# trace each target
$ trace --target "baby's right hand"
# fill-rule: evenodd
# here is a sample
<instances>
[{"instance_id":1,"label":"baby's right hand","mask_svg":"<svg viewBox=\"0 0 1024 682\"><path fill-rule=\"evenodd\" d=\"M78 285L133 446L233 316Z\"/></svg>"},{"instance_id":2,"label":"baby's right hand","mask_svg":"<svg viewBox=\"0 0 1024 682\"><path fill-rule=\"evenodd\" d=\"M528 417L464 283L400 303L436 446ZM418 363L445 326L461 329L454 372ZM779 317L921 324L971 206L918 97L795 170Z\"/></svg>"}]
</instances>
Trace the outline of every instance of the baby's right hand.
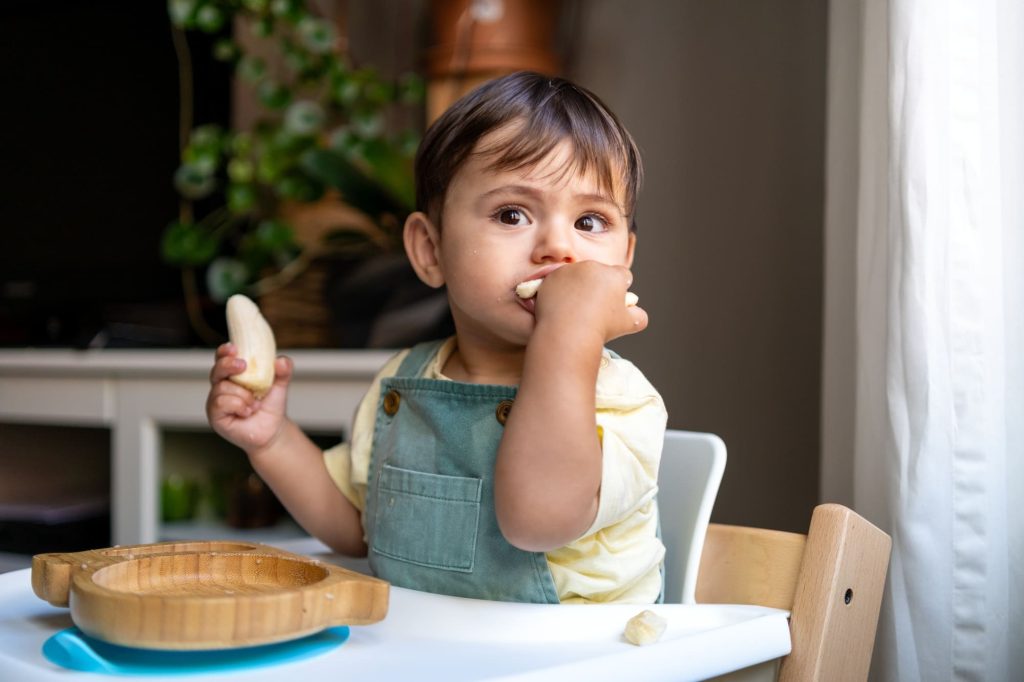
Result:
<instances>
[{"instance_id":1,"label":"baby's right hand","mask_svg":"<svg viewBox=\"0 0 1024 682\"><path fill-rule=\"evenodd\" d=\"M275 360L275 377L273 386L262 400L257 400L251 391L231 381L230 377L245 371L245 361L237 356L237 349L232 343L224 343L217 349L215 362L210 375L211 387L206 404L206 413L211 427L222 437L251 454L269 445L281 431L285 421L287 388L291 379L293 366L289 358L279 357Z\"/></svg>"},{"instance_id":2,"label":"baby's right hand","mask_svg":"<svg viewBox=\"0 0 1024 682\"><path fill-rule=\"evenodd\" d=\"M583 261L563 266L548 274L539 292L535 312L538 325L561 325L571 330L592 330L599 336L602 344L624 335L636 333L648 327L647 311L637 305L625 304L627 291L633 280L628 267L604 264L597 261ZM566 333L560 333L559 337L570 338Z\"/></svg>"}]
</instances>

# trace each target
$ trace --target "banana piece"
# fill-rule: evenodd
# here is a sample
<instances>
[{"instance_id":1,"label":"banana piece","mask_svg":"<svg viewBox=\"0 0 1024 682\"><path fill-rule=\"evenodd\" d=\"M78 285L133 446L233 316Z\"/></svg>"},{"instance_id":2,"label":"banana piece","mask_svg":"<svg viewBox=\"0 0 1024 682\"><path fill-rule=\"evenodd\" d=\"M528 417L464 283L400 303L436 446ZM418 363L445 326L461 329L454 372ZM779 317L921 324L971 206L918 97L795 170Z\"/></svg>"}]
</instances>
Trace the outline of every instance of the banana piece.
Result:
<instances>
[{"instance_id":1,"label":"banana piece","mask_svg":"<svg viewBox=\"0 0 1024 682\"><path fill-rule=\"evenodd\" d=\"M654 643L662 636L667 626L667 621L663 618L650 610L644 610L633 617L627 622L624 633L626 640L635 645L642 646Z\"/></svg>"},{"instance_id":2,"label":"banana piece","mask_svg":"<svg viewBox=\"0 0 1024 682\"><path fill-rule=\"evenodd\" d=\"M535 296L544 279L533 279L521 283L516 286L515 291L516 295L522 299L528 299ZM638 305L638 296L632 292L626 292L625 297L625 303L626 307Z\"/></svg>"},{"instance_id":3,"label":"banana piece","mask_svg":"<svg viewBox=\"0 0 1024 682\"><path fill-rule=\"evenodd\" d=\"M272 330L254 302L242 294L236 294L229 298L226 305L226 314L229 337L238 350L238 356L246 360L246 368L244 372L230 377L232 381L250 390L258 398L264 397L273 385L275 375L274 364L276 356L276 344Z\"/></svg>"},{"instance_id":4,"label":"banana piece","mask_svg":"<svg viewBox=\"0 0 1024 682\"><path fill-rule=\"evenodd\" d=\"M522 299L528 299L535 296L543 280L541 279L532 279L521 283L516 286L515 292L518 297Z\"/></svg>"}]
</instances>

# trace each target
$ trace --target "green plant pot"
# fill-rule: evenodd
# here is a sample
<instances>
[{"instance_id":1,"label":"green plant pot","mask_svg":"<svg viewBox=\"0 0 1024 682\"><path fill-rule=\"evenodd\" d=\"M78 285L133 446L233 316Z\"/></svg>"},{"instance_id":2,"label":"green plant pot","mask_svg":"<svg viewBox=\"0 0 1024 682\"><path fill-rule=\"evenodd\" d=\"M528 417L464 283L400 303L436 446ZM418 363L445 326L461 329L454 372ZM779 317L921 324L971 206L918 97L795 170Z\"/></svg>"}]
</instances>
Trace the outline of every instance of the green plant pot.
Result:
<instances>
[{"instance_id":1,"label":"green plant pot","mask_svg":"<svg viewBox=\"0 0 1024 682\"><path fill-rule=\"evenodd\" d=\"M167 522L190 520L195 517L200 497L200 484L193 479L186 478L178 474L171 474L165 478L161 485L161 515L162 521Z\"/></svg>"}]
</instances>

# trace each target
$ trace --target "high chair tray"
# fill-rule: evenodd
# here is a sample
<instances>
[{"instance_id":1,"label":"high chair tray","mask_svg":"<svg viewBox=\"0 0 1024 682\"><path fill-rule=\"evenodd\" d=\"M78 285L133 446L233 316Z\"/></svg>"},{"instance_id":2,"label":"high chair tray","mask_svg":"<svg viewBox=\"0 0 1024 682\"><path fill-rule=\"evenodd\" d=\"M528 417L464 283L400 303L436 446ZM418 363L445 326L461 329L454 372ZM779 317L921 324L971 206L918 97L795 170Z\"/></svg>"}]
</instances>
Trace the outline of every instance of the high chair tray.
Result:
<instances>
[{"instance_id":1,"label":"high chair tray","mask_svg":"<svg viewBox=\"0 0 1024 682\"><path fill-rule=\"evenodd\" d=\"M32 558L32 589L38 597L56 606L70 606L71 617L76 626L91 637L122 646L163 650L227 649L279 642L315 633L331 626L368 624L382 620L388 611L389 585L385 581L259 543L205 541L156 543L68 553L39 554Z\"/></svg>"},{"instance_id":2,"label":"high chair tray","mask_svg":"<svg viewBox=\"0 0 1024 682\"><path fill-rule=\"evenodd\" d=\"M245 682L376 680L416 680L420 682L468 682L472 680L551 682L585 679L591 682L703 680L782 657L791 651L787 612L762 607L712 604L600 605L552 605L491 602L424 593L391 586L387 618L369 626L353 626L345 644L305 658L245 670ZM42 650L46 641L72 624L67 610L53 607L32 594L29 568L0 575L0 679L22 682L66 682L74 676L45 658ZM625 622L641 608L651 608L668 620L668 628L658 643L637 648L622 637ZM184 679L177 671L148 676L130 675L115 678L120 682L180 682ZM189 673L189 680L224 681L224 673Z\"/></svg>"}]
</instances>

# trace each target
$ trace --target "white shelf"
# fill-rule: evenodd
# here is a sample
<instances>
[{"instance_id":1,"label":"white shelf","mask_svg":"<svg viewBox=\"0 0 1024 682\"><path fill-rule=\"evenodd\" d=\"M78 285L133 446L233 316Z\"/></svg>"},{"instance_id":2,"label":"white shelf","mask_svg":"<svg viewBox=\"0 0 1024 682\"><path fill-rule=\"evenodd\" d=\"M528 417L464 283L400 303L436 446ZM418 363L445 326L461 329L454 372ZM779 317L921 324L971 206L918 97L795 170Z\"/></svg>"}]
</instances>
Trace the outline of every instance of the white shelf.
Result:
<instances>
[{"instance_id":1,"label":"white shelf","mask_svg":"<svg viewBox=\"0 0 1024 682\"><path fill-rule=\"evenodd\" d=\"M119 545L155 542L161 535L159 520L159 486L162 428L209 429L204 412L213 350L100 350L0 349L0 422L45 425L105 427L111 429L112 517L112 542ZM289 416L309 431L348 433L355 410L376 372L395 352L386 350L329 351L325 350L282 350L295 362L295 374L289 395Z\"/></svg>"},{"instance_id":2,"label":"white shelf","mask_svg":"<svg viewBox=\"0 0 1024 682\"><path fill-rule=\"evenodd\" d=\"M247 529L234 528L224 523L213 520L205 520L190 522L161 523L159 540L222 540L252 542L271 544L308 538L308 534L291 519L283 519L272 526Z\"/></svg>"}]
</instances>

